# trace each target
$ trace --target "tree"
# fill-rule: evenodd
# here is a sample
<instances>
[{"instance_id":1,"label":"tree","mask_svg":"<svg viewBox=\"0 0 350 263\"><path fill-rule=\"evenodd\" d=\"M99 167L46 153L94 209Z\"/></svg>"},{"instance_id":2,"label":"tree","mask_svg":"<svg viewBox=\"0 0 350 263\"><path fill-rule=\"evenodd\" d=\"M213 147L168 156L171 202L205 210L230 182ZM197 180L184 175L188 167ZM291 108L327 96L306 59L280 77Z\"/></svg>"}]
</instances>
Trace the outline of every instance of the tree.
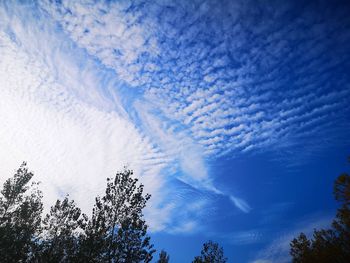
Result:
<instances>
[{"instance_id":1,"label":"tree","mask_svg":"<svg viewBox=\"0 0 350 263\"><path fill-rule=\"evenodd\" d=\"M92 217L89 221L85 232L86 236L83 242L80 259L87 259L91 262L150 262L153 256L152 255L155 251L152 244L150 242L150 238L147 234L147 226L143 217L142 211L150 197L150 194L143 195L143 185L137 185L138 180L132 178L133 172L129 170L125 170L122 172L117 173L114 179L111 178L107 179L107 188L103 197L97 197L93 210Z\"/></svg>"},{"instance_id":2,"label":"tree","mask_svg":"<svg viewBox=\"0 0 350 263\"><path fill-rule=\"evenodd\" d=\"M34 175L27 170L24 162L14 176L5 181L0 197L0 262L108 262L123 263L150 262L155 251L147 233L147 226L142 211L150 197L150 194L143 195L143 185L138 185L138 180L132 178L133 171L127 170L117 173L114 179L107 179L107 185L105 193L102 197L97 197L93 210L92 216L89 220L73 202L66 197L62 200L58 200L42 221L41 214L43 209L41 192L37 188L37 183L28 184Z\"/></svg>"},{"instance_id":3,"label":"tree","mask_svg":"<svg viewBox=\"0 0 350 263\"><path fill-rule=\"evenodd\" d=\"M169 258L170 258L166 251L162 250L161 251L159 255L159 258L157 262L158 263L167 263L169 262Z\"/></svg>"},{"instance_id":4,"label":"tree","mask_svg":"<svg viewBox=\"0 0 350 263\"><path fill-rule=\"evenodd\" d=\"M298 263L305 262L303 263L311 262L310 256L311 252L311 243L304 233L301 233L297 238L292 240L291 245L291 249L290 254L292 255L294 263Z\"/></svg>"},{"instance_id":5,"label":"tree","mask_svg":"<svg viewBox=\"0 0 350 263\"><path fill-rule=\"evenodd\" d=\"M42 262L73 262L78 260L79 238L86 226L87 216L81 213L81 209L76 206L73 200L69 201L68 196L66 196L63 201L57 200L55 205L51 207L50 213L46 215L43 221L43 226L44 236L41 245L41 249L39 257Z\"/></svg>"},{"instance_id":6,"label":"tree","mask_svg":"<svg viewBox=\"0 0 350 263\"><path fill-rule=\"evenodd\" d=\"M29 184L34 174L28 171L25 161L16 172L13 177L6 180L1 191L0 202L0 253L2 262L24 262L31 261L37 250L37 242L36 242L41 230L41 215L43 208L41 200L42 198L42 193L37 188L38 183Z\"/></svg>"},{"instance_id":7,"label":"tree","mask_svg":"<svg viewBox=\"0 0 350 263\"><path fill-rule=\"evenodd\" d=\"M219 247L218 243L212 242L213 241L209 241L205 243L204 242L203 247L200 256L196 256L193 262L194 263L223 263L227 262L227 258L224 257L223 247Z\"/></svg>"},{"instance_id":8,"label":"tree","mask_svg":"<svg viewBox=\"0 0 350 263\"><path fill-rule=\"evenodd\" d=\"M332 224L332 229L334 237L332 238L330 243L337 248L337 257L339 260L339 262L350 262L350 176L344 173L338 177L334 185L334 190L333 192L336 200L343 205L338 209L335 219Z\"/></svg>"},{"instance_id":9,"label":"tree","mask_svg":"<svg viewBox=\"0 0 350 263\"><path fill-rule=\"evenodd\" d=\"M333 221L330 229L314 230L313 237L309 240L303 232L297 238L293 239L290 245L291 246L290 255L291 253L293 263L303 263L314 262L327 263L332 262L337 263L350 262L350 176L347 174L342 174L335 180L333 193L336 200L341 203L341 207L337 211L336 217Z\"/></svg>"}]
</instances>

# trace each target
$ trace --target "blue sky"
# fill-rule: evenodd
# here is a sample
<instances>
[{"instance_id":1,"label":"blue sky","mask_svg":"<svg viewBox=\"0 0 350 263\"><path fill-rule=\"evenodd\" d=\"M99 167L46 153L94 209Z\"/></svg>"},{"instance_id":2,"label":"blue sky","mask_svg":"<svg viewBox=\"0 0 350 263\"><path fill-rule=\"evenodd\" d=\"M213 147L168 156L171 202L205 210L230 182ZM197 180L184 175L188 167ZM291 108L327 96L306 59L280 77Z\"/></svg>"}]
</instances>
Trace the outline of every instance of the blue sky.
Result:
<instances>
[{"instance_id":1,"label":"blue sky","mask_svg":"<svg viewBox=\"0 0 350 263\"><path fill-rule=\"evenodd\" d=\"M229 262L258 263L288 262L288 243L300 231L310 233L313 228L328 226L337 206L332 197L332 182L338 174L347 170L346 158L349 154L350 108L349 66L350 6L344 1L248 1L54 1L1 1L0 8L0 173L3 182L25 159L43 186L45 208L67 193L87 212L91 208L95 195L103 192L105 179L126 165L134 170L152 197L145 213L156 248L168 250L172 262L189 262L200 250L202 243L211 238L223 246Z\"/></svg>"}]
</instances>

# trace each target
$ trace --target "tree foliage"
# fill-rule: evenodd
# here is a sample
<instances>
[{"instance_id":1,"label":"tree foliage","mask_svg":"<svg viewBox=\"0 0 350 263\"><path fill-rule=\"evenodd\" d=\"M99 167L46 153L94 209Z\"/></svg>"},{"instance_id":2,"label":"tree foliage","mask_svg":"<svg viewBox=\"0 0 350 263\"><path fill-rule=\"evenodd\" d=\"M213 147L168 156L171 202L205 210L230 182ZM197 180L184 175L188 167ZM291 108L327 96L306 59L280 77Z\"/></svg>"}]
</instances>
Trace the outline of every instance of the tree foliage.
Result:
<instances>
[{"instance_id":1,"label":"tree foliage","mask_svg":"<svg viewBox=\"0 0 350 263\"><path fill-rule=\"evenodd\" d=\"M33 176L33 174L27 170L26 163L23 163L12 178L6 180L1 191L0 202L0 249L1 261L6 262L24 262L29 261L37 249L37 245L36 240L40 233L41 215L43 208L41 200L42 198L42 193L37 188L37 183L29 183Z\"/></svg>"},{"instance_id":2,"label":"tree foliage","mask_svg":"<svg viewBox=\"0 0 350 263\"><path fill-rule=\"evenodd\" d=\"M200 256L196 256L194 260L193 259L193 263L223 263L227 262L227 258L224 257L224 252L222 247L219 247L218 243L212 242L213 241L209 241L205 243L204 243L201 251L201 255Z\"/></svg>"},{"instance_id":3,"label":"tree foliage","mask_svg":"<svg viewBox=\"0 0 350 263\"><path fill-rule=\"evenodd\" d=\"M135 179L131 170L125 170L117 173L114 178L108 178L104 195L96 197L91 217L83 214L80 208L67 196L62 200L57 200L42 220L43 207L42 200L42 192L37 188L38 183L30 183L34 173L29 172L24 162L11 179L6 180L0 193L0 262L54 262L74 262L138 263L147 263L151 261L155 252L147 231L147 225L142 212L150 198L150 194L143 194L144 186ZM193 262L202 263L224 263L228 260L224 257L223 248L216 243L208 241L203 246L200 256L196 257ZM169 263L169 256L163 249L159 255L158 263ZM342 185L337 186L342 189Z\"/></svg>"},{"instance_id":4,"label":"tree foliage","mask_svg":"<svg viewBox=\"0 0 350 263\"><path fill-rule=\"evenodd\" d=\"M159 255L159 258L157 262L158 263L168 263L170 258L170 257L167 253L166 251L162 250L161 251Z\"/></svg>"},{"instance_id":5,"label":"tree foliage","mask_svg":"<svg viewBox=\"0 0 350 263\"><path fill-rule=\"evenodd\" d=\"M338 210L335 218L330 229L314 230L312 238L309 240L303 232L297 238L293 239L290 245L291 246L290 255L291 253L293 263L307 263L311 262L330 263L330 262L339 263L350 262L350 176L347 174L342 174L335 180L333 192L336 200L341 203L341 207Z\"/></svg>"},{"instance_id":6,"label":"tree foliage","mask_svg":"<svg viewBox=\"0 0 350 263\"><path fill-rule=\"evenodd\" d=\"M92 216L87 225L85 238L81 253L82 258L86 257L96 262L150 262L152 259L152 255L155 251L152 244L150 242L150 238L147 234L147 227L142 211L145 207L150 195L143 195L143 185L137 185L138 180L132 178L132 171L126 170L123 172L117 173L115 179L107 178L107 188L103 197L97 197L93 211Z\"/></svg>"},{"instance_id":7,"label":"tree foliage","mask_svg":"<svg viewBox=\"0 0 350 263\"><path fill-rule=\"evenodd\" d=\"M133 172L129 170L125 170L116 174L115 178L108 178L105 194L101 197L97 197L93 210L91 218L82 213L73 200L69 200L68 196L61 200L57 200L43 220L41 218L43 207L41 200L43 195L37 188L37 183L30 184L33 174L29 172L24 162L12 178L6 180L1 191L0 202L0 262L112 262L119 263L150 262L155 251L147 233L147 225L143 217L143 211L151 195L143 194L143 185L139 185L137 179L132 178Z\"/></svg>"},{"instance_id":8,"label":"tree foliage","mask_svg":"<svg viewBox=\"0 0 350 263\"><path fill-rule=\"evenodd\" d=\"M46 215L43 221L43 239L41 243L40 258L42 262L74 262L78 260L79 256L78 254L80 242L79 241L86 225L87 218L86 214L82 214L80 208L77 208L73 200L70 201L66 196L63 201L57 200L55 205L51 207L50 213Z\"/></svg>"}]
</instances>

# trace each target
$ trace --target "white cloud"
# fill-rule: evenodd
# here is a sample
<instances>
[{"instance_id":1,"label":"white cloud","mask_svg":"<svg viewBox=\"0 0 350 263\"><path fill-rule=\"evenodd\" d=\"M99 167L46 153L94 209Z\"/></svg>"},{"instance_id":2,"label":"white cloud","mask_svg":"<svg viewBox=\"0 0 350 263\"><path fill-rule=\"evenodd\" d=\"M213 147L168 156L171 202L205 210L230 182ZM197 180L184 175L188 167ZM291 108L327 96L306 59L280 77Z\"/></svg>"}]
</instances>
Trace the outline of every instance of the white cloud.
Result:
<instances>
[{"instance_id":1,"label":"white cloud","mask_svg":"<svg viewBox=\"0 0 350 263\"><path fill-rule=\"evenodd\" d=\"M22 161L27 161L30 169L35 173L34 180L42 182L41 187L44 193L44 201L46 210L58 198L68 193L88 213L96 195L103 193L107 177L111 177L126 164L135 171L135 175L141 178L141 182L145 184L145 190L153 194L149 207L148 218L152 230L164 230L172 219L172 215L162 193L165 184L164 169L168 164L168 160L134 125L121 105L115 105L120 101L117 92L108 97L104 93L113 90L114 82L103 79L104 71L98 69L95 64L78 49L72 46L49 20L45 20L40 12L34 20L31 12L37 12L28 6L17 6L13 5L8 11L3 5L0 9L2 20L0 27L0 83L1 87L0 120L1 124L0 137L1 182L10 177ZM162 213L161 222L152 219L152 215L156 218ZM10 37L15 36L16 41ZM81 63L87 63L82 67Z\"/></svg>"},{"instance_id":2,"label":"white cloud","mask_svg":"<svg viewBox=\"0 0 350 263\"><path fill-rule=\"evenodd\" d=\"M143 65L136 63L138 59L146 54L150 56L155 56L159 53L156 39L151 36L154 29L153 23L149 20L140 22L142 14L137 10L133 10L133 4L128 1L109 2L81 1L62 1L58 3L50 1L40 1L40 6L47 11L50 15L60 23L63 28L78 45L86 49L88 53L98 58L107 66L115 70L119 78L126 81L131 85L136 86L143 82L139 73Z\"/></svg>"},{"instance_id":3,"label":"white cloud","mask_svg":"<svg viewBox=\"0 0 350 263\"><path fill-rule=\"evenodd\" d=\"M51 74L45 67L14 45L2 33L1 40L7 45L1 49L0 78L2 88L0 92L2 100L0 107L0 118L2 123L1 134L1 160L8 165L3 166L2 176L10 176L9 170L15 169L22 160L27 160L30 166L36 173L36 180L42 181L46 198L50 195L57 197L57 193L66 191L84 207L93 202L94 195L101 192L107 176L113 176L115 170L128 164L140 174L148 166L144 159L154 159L159 161L158 166L164 165L161 154L147 142L128 119L124 118L116 112L105 111L89 104L52 79ZM160 176L157 181L158 186L153 183L154 189L148 189L154 192L162 186L162 180Z\"/></svg>"},{"instance_id":4,"label":"white cloud","mask_svg":"<svg viewBox=\"0 0 350 263\"><path fill-rule=\"evenodd\" d=\"M209 200L196 193L188 193L171 185L169 181L179 178L189 184L187 188L195 187L198 191L210 191L216 194L222 194L213 186L207 170L205 157L202 148L185 132L179 132L171 126L164 128L161 122L155 115L148 113L143 102L126 105L132 109L126 109L124 95L129 98L128 89L116 90L122 85L114 80L115 76L94 60L80 48L76 47L47 15L37 10L36 4L22 5L0 6L2 20L0 26L0 81L1 89L0 120L2 124L0 131L0 159L3 164L0 169L2 182L9 177L22 161L27 161L29 166L34 172L36 181L41 181L46 209L58 198L68 193L87 213L90 209L96 195L103 193L106 177L110 177L125 165L132 169L152 195L146 214L152 231L194 231L198 226L196 221L200 212L193 213L195 207L200 206L205 211L204 207L209 204ZM142 121L138 123L131 115L136 112ZM187 194L191 194L191 201L187 200ZM77 7L80 12L85 12Z\"/></svg>"},{"instance_id":5,"label":"white cloud","mask_svg":"<svg viewBox=\"0 0 350 263\"><path fill-rule=\"evenodd\" d=\"M249 213L251 211L251 207L243 200L237 197L231 196L230 197L231 201L235 204L235 206L239 208L241 210L246 213Z\"/></svg>"},{"instance_id":6,"label":"white cloud","mask_svg":"<svg viewBox=\"0 0 350 263\"><path fill-rule=\"evenodd\" d=\"M176 160L172 160L176 162L183 173L177 177L184 183L199 190L209 191L213 194L227 196L238 209L245 213L249 213L251 209L247 202L240 198L224 193L215 187L213 180L209 175L208 169L205 160L205 152L203 147L197 144L187 135L185 131L176 131L176 126L174 125L167 127L163 127L165 122L150 112L153 108L150 102L144 102L136 101L135 106L143 125L143 130L148 134L152 134L160 148L168 155L178 158Z\"/></svg>"},{"instance_id":7,"label":"white cloud","mask_svg":"<svg viewBox=\"0 0 350 263\"><path fill-rule=\"evenodd\" d=\"M96 183L92 173L111 174L117 167L126 163L140 174L154 197L152 205L166 218L158 224L163 226L181 201L164 205L161 200L168 180L178 179L200 191L222 194L215 186L215 180L207 167L208 161L224 156L233 157L239 154L266 151L279 151L308 143L317 146L314 140L342 121L349 107L346 99L350 92L345 78L338 81L336 92L328 84L332 78L330 67L335 67L347 53L339 49L339 57L326 64L316 54L326 49L329 40L327 34L321 34L317 43L304 43L319 51L305 54L303 44L292 52L286 43L297 37L292 31L301 26L296 22L290 24L287 31L270 23L256 28L249 16L242 26L241 13L250 14L250 6L237 3L227 3L228 7L207 2L196 4L164 2L54 1L44 0L37 3L17 4L3 4L0 10L1 46L1 96L7 101L0 106L0 116L5 124L2 133L2 153L12 168L23 160L9 161L13 159L33 157L44 153L35 169L44 163L49 170L36 172L42 175L54 171L57 175L51 184L59 184L52 193L71 187L84 180L83 190L103 183ZM252 208L241 198L225 193L236 207L248 213ZM60 175L65 180L81 171L86 171L88 181L78 176L74 183L61 183ZM322 73L319 78L309 73L311 63ZM329 23L318 26L332 31L338 24ZM312 31L311 27L300 31L301 40ZM260 42L250 41L253 35L258 37L264 34ZM216 17L221 17L222 27L217 25ZM19 120L24 129L19 129ZM245 26L253 30L242 30ZM129 86L139 88L132 91Z\"/></svg>"}]
</instances>

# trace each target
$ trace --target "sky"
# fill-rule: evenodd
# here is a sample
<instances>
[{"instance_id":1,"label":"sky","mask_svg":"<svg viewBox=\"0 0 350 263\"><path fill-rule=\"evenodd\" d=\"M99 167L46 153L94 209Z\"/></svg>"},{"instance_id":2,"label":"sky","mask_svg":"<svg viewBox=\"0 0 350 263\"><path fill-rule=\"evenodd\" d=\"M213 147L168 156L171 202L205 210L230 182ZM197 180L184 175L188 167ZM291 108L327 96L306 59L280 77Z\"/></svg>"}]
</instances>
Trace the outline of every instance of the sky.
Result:
<instances>
[{"instance_id":1,"label":"sky","mask_svg":"<svg viewBox=\"0 0 350 263\"><path fill-rule=\"evenodd\" d=\"M157 250L165 249L170 255L171 262L190 262L206 240L213 240L222 245L230 263L281 263L290 261L288 253L290 240L302 231L308 234L315 228L328 227L337 207L332 195L332 183L340 173L349 171L350 93L350 5L344 1L280 1L224 0L78 1L9 1L1 0L0 5L0 183L10 177L23 161L27 162L35 180L41 182L46 210L58 199L68 194L88 214L93 205L95 196L103 193L107 179L125 166L133 170L152 197L145 211L151 237Z\"/></svg>"}]
</instances>

